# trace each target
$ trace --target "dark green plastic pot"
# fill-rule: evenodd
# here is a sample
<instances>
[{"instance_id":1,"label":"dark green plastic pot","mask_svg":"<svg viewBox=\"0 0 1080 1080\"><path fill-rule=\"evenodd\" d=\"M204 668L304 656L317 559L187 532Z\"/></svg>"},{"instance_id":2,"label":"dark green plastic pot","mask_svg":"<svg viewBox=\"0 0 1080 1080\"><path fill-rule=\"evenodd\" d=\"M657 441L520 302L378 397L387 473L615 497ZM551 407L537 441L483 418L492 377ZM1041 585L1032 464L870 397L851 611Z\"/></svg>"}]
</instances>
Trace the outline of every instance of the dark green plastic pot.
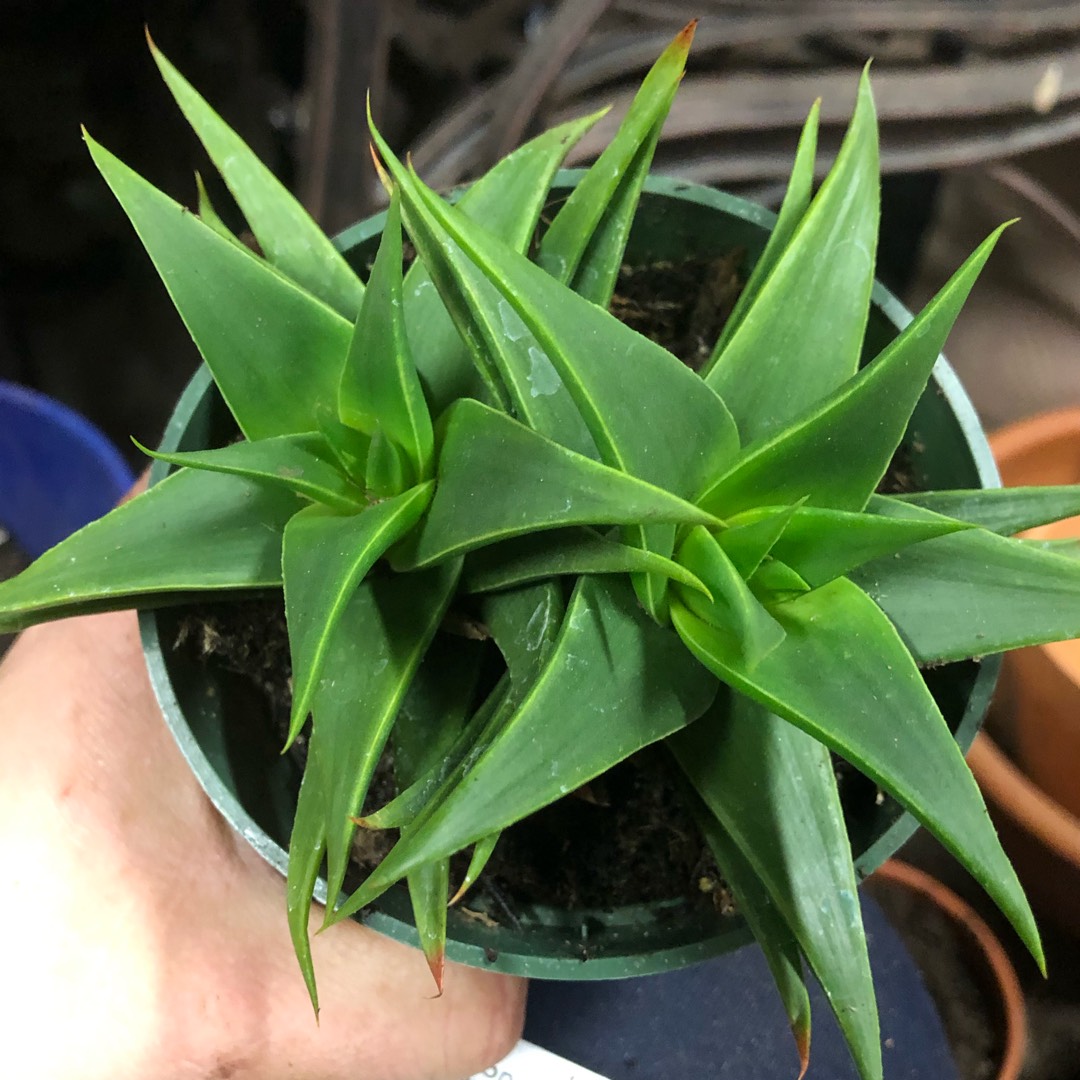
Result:
<instances>
[{"instance_id":1,"label":"dark green plastic pot","mask_svg":"<svg viewBox=\"0 0 1080 1080\"><path fill-rule=\"evenodd\" d=\"M179 617L176 608L140 613L142 637L152 682L169 726L208 795L229 822L282 874L300 779L297 763L280 755L277 738L228 676L212 676L186 654L172 649ZM675 901L603 911L566 911L534 906L519 911L517 925L487 926L455 909L449 912L447 957L466 964L535 978L602 979L647 974L682 967L741 945L751 937L742 919L720 917L704 906ZM752 260L760 253L775 217L762 208L711 189L660 178L648 180L627 253L631 262L720 254L744 246ZM918 483L930 489L998 486L997 472L972 407L951 368L941 359L906 434ZM967 750L984 715L999 670L996 657L980 662L966 662L935 670L935 692L959 744ZM202 368L185 391L163 438L163 450L189 450L222 444L235 430L206 370ZM860 875L870 874L916 830L915 820L889 799L849 825ZM361 917L368 926L414 945L417 941L405 887L399 885ZM867 339L867 355L875 355L910 319L910 315L886 289L876 286ZM372 258L384 217L378 216L349 229L338 238L338 245L360 269ZM579 173L561 172L554 193L569 190ZM167 468L157 462L151 475L152 483L165 475ZM319 882L318 898L325 901L325 881Z\"/></svg>"}]
</instances>

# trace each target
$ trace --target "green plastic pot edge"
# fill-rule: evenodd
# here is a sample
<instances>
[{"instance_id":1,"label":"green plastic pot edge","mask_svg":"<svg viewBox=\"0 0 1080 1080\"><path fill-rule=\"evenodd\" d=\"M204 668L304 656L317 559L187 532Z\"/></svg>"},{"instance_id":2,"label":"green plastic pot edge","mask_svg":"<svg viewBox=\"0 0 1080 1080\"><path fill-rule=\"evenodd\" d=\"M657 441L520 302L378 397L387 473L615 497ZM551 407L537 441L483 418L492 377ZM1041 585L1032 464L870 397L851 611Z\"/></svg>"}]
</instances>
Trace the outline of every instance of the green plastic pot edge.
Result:
<instances>
[{"instance_id":1,"label":"green plastic pot edge","mask_svg":"<svg viewBox=\"0 0 1080 1080\"><path fill-rule=\"evenodd\" d=\"M701 912L688 918L678 903L619 908L612 911L561 913L542 908L527 909L523 927L489 927L451 910L446 957L471 966L529 977L567 980L619 978L675 970L734 949L752 939L743 919L727 918L703 931ZM248 799L239 796L235 754L227 744L221 696L215 686L176 671L162 642L167 612L145 611L139 614L141 636L151 681L167 723L183 754L216 808L262 857L284 875L288 854L260 822ZM927 477L935 486L1001 486L995 464L974 410L957 377L942 356L912 424L913 437L953 471L944 483ZM652 224L646 246L692 243L708 230L694 229L683 238L663 220L672 203L696 204L727 217L726 226L756 256L776 215L732 195L678 180L649 177L632 243ZM207 369L202 366L183 393L162 439L162 449L175 449L201 427L209 431L213 384ZM965 752L972 742L988 706L1000 667L999 656L966 665L966 696L954 735ZM918 828L914 818L893 805L890 816L855 860L858 874L864 878L893 854ZM359 918L365 925L416 947L418 943L404 886L397 888ZM340 250L359 259L363 246L380 234L385 215L379 214L344 231L334 241ZM874 285L873 306L890 325L885 337L903 328L913 317L883 285ZM572 187L583 172L567 169L558 174L553 190ZM278 790L270 795L279 816L289 816L289 797ZM170 467L155 461L149 482L159 482ZM315 898L326 903L326 881L320 878ZM884 341L871 342L874 353Z\"/></svg>"}]
</instances>

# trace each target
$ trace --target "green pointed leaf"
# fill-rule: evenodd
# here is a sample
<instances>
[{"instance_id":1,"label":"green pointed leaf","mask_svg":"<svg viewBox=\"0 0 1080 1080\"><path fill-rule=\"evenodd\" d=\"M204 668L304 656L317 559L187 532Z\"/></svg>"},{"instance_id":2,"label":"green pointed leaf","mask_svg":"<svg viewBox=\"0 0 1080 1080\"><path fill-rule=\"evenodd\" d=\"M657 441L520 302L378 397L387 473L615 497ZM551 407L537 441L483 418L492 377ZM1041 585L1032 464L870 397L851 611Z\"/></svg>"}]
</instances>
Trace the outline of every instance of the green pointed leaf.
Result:
<instances>
[{"instance_id":1,"label":"green pointed leaf","mask_svg":"<svg viewBox=\"0 0 1080 1080\"><path fill-rule=\"evenodd\" d=\"M467 893L479 878L491 857L502 834L500 830L476 842L465 876L451 901L451 906L460 901Z\"/></svg>"},{"instance_id":2,"label":"green pointed leaf","mask_svg":"<svg viewBox=\"0 0 1080 1080\"><path fill-rule=\"evenodd\" d=\"M326 782L324 772L325 751L322 737L314 731L308 745L307 759L290 837L286 884L287 918L292 943L316 1017L319 1013L319 1001L311 949L309 923L314 891L326 853Z\"/></svg>"},{"instance_id":3,"label":"green pointed leaf","mask_svg":"<svg viewBox=\"0 0 1080 1080\"><path fill-rule=\"evenodd\" d=\"M844 510L861 511L885 472L960 308L1002 231L1001 227L982 243L937 295L880 356L818 406L785 429L747 449L728 473L717 480L698 503L724 517L762 505L786 505L805 498L809 505Z\"/></svg>"},{"instance_id":4,"label":"green pointed leaf","mask_svg":"<svg viewBox=\"0 0 1080 1080\"><path fill-rule=\"evenodd\" d=\"M747 921L773 976L792 1030L800 1060L800 1077L805 1073L809 1060L811 1028L810 1002L802 967L802 958L797 941L747 858L743 856L731 836L688 782L684 786L683 797L689 804L704 838L734 896L739 912Z\"/></svg>"},{"instance_id":5,"label":"green pointed leaf","mask_svg":"<svg viewBox=\"0 0 1080 1080\"><path fill-rule=\"evenodd\" d=\"M875 599L899 630L910 650L921 664L980 656L1039 643L1080 637L1080 565L1068 557L975 528L934 539L865 565L853 573L852 578ZM939 519L930 511L889 497L873 497L868 509L888 518L931 523Z\"/></svg>"},{"instance_id":6,"label":"green pointed leaf","mask_svg":"<svg viewBox=\"0 0 1080 1080\"><path fill-rule=\"evenodd\" d=\"M725 682L801 728L852 763L894 797L950 850L1002 909L1037 959L1042 955L1037 930L1022 889L998 841L978 789L911 656L887 618L867 595L844 578L773 608L773 614L786 631L785 639L750 672L730 640L679 604L671 605L674 627L694 654ZM901 732L905 743L902 754L896 748ZM927 543L949 542L968 532Z\"/></svg>"},{"instance_id":7,"label":"green pointed leaf","mask_svg":"<svg viewBox=\"0 0 1080 1080\"><path fill-rule=\"evenodd\" d=\"M786 516L786 524L770 548L771 553L794 570L812 588L818 587L871 560L892 554L917 543L968 528L964 523L941 518L929 521L889 519L879 515L858 513L812 507L764 508L748 512L732 520L733 528L719 535L719 541L726 551L725 538L739 530L768 526L774 528L781 514Z\"/></svg>"},{"instance_id":8,"label":"green pointed leaf","mask_svg":"<svg viewBox=\"0 0 1080 1080\"><path fill-rule=\"evenodd\" d=\"M322 711L313 711L313 731L323 727L330 753L324 766L327 833L328 897L338 896L344 880L356 825L351 819L360 812L374 771L416 671L450 601L460 568L456 563L426 573L372 578L354 591L330 629L326 649L325 676L320 676L315 701Z\"/></svg>"},{"instance_id":9,"label":"green pointed leaf","mask_svg":"<svg viewBox=\"0 0 1080 1080\"><path fill-rule=\"evenodd\" d=\"M380 243L342 373L338 408L343 422L372 437L378 429L403 451L410 465L409 482L416 483L430 478L434 448L432 424L404 327L402 300L402 246L399 198L393 196Z\"/></svg>"},{"instance_id":10,"label":"green pointed leaf","mask_svg":"<svg viewBox=\"0 0 1080 1080\"><path fill-rule=\"evenodd\" d=\"M775 919L796 938L819 979L863 1078L881 1080L882 1068L877 1010L849 842L829 752L819 742L739 694L722 708L714 707L699 721L667 742L683 769L775 905Z\"/></svg>"},{"instance_id":11,"label":"green pointed leaf","mask_svg":"<svg viewBox=\"0 0 1080 1080\"><path fill-rule=\"evenodd\" d=\"M441 240L441 228L420 195L406 205L408 228L421 258L473 361L484 386L483 396L537 431L587 456L596 456L594 443L578 410L554 368L512 306L455 243ZM397 182L409 191L416 185L393 158L387 157ZM532 237L515 235L516 229L505 229L518 242L514 249L523 253ZM374 141L386 155L390 152L372 126Z\"/></svg>"},{"instance_id":12,"label":"green pointed leaf","mask_svg":"<svg viewBox=\"0 0 1080 1080\"><path fill-rule=\"evenodd\" d=\"M251 441L282 435L307 433L320 406L336 407L338 382L349 339L349 323L333 310L230 241L140 177L87 135L91 156L133 224L244 435Z\"/></svg>"},{"instance_id":13,"label":"green pointed leaf","mask_svg":"<svg viewBox=\"0 0 1080 1080\"><path fill-rule=\"evenodd\" d=\"M708 596L709 592L702 582L683 566L645 550L616 542L588 529L568 529L526 535L476 551L467 561L463 582L466 591L477 593L494 591L550 577L567 575L654 572L680 582Z\"/></svg>"},{"instance_id":14,"label":"green pointed leaf","mask_svg":"<svg viewBox=\"0 0 1080 1080\"><path fill-rule=\"evenodd\" d=\"M407 225L418 251L468 347L484 383L487 398L537 432L590 457L596 457L595 447L581 416L560 377L516 312L481 272L452 242L440 243L437 225L420 200L408 206Z\"/></svg>"},{"instance_id":15,"label":"green pointed leaf","mask_svg":"<svg viewBox=\"0 0 1080 1080\"><path fill-rule=\"evenodd\" d=\"M787 507L773 507L750 511L731 520L730 527L717 534L717 541L742 578L748 579L755 573L772 550L800 504Z\"/></svg>"},{"instance_id":16,"label":"green pointed leaf","mask_svg":"<svg viewBox=\"0 0 1080 1080\"><path fill-rule=\"evenodd\" d=\"M429 805L438 801L439 794L447 780L455 771L462 769L462 764L473 748L490 740L491 733L500 729L503 721L512 711L505 708L511 688L510 676L505 674L437 761L415 781L384 806L358 820L357 824L370 829L399 828L409 824Z\"/></svg>"},{"instance_id":17,"label":"green pointed leaf","mask_svg":"<svg viewBox=\"0 0 1080 1080\"><path fill-rule=\"evenodd\" d=\"M998 488L918 493L892 497L895 501L915 505L947 517L983 527L1001 535L1011 536L1028 529L1080 514L1080 485L1069 486Z\"/></svg>"},{"instance_id":18,"label":"green pointed leaf","mask_svg":"<svg viewBox=\"0 0 1080 1080\"><path fill-rule=\"evenodd\" d=\"M366 486L365 481L368 455L371 441L369 437L341 423L337 416L337 409L323 405L317 410L314 417L317 429L327 445L340 471L354 480L357 484Z\"/></svg>"},{"instance_id":19,"label":"green pointed leaf","mask_svg":"<svg viewBox=\"0 0 1080 1080\"><path fill-rule=\"evenodd\" d=\"M852 119L833 168L777 259L705 380L722 396L735 417L743 443L771 435L801 413L833 392L857 372L873 282L879 211L878 129L868 77L864 70Z\"/></svg>"},{"instance_id":20,"label":"green pointed leaf","mask_svg":"<svg viewBox=\"0 0 1080 1080\"><path fill-rule=\"evenodd\" d=\"M381 427L377 427L371 439L368 449L365 471L365 487L372 497L381 499L390 498L401 494L409 488L413 470L403 451L388 437Z\"/></svg>"},{"instance_id":21,"label":"green pointed leaf","mask_svg":"<svg viewBox=\"0 0 1080 1080\"><path fill-rule=\"evenodd\" d=\"M671 493L565 449L497 411L467 398L451 408L440 458L438 484L430 511L405 549L394 554L394 567L407 568L429 565L467 551L533 531L576 525L599 525L646 521L717 524L716 520ZM529 501L522 501L521 492L529 492Z\"/></svg>"},{"instance_id":22,"label":"green pointed leaf","mask_svg":"<svg viewBox=\"0 0 1080 1080\"><path fill-rule=\"evenodd\" d=\"M438 996L442 994L447 930L447 914L450 879L450 860L445 858L422 865L407 875L407 884L420 946L436 984Z\"/></svg>"},{"instance_id":23,"label":"green pointed leaf","mask_svg":"<svg viewBox=\"0 0 1080 1080\"><path fill-rule=\"evenodd\" d=\"M480 606L481 616L504 657L508 670L450 747L433 758L423 774L395 799L363 822L368 828L387 828L411 823L422 811L429 813L460 780L503 728L529 690L553 649L565 612L561 589L555 583L549 583L521 588L484 598Z\"/></svg>"},{"instance_id":24,"label":"green pointed leaf","mask_svg":"<svg viewBox=\"0 0 1080 1080\"><path fill-rule=\"evenodd\" d=\"M802 221L810 204L813 187L820 109L820 98L812 107L802 131L787 189L780 211L765 248L751 272L701 374L706 378L742 323L782 255L786 252L799 225Z\"/></svg>"},{"instance_id":25,"label":"green pointed leaf","mask_svg":"<svg viewBox=\"0 0 1080 1080\"><path fill-rule=\"evenodd\" d=\"M356 707L361 694L368 703L395 680L389 675L381 688L374 684L378 676L366 659L370 646L390 663L397 663L397 679L406 681L402 669L411 665L410 649L422 648L426 620L433 621L431 611L452 589L452 570L442 570L408 579L387 579L362 584L349 602L331 639L329 661L337 677L319 680L313 692L313 722L304 774L290 840L287 876L287 909L291 938L316 1014L319 1008L310 944L309 921L314 889L327 851L327 827L337 823L337 813L330 813L331 801L353 782L365 790L385 736L384 725ZM383 611L391 613L385 621L380 618ZM414 610L407 606L418 600Z\"/></svg>"},{"instance_id":26,"label":"green pointed leaf","mask_svg":"<svg viewBox=\"0 0 1080 1080\"><path fill-rule=\"evenodd\" d=\"M483 652L478 642L443 634L435 637L417 672L394 725L393 738L395 778L400 789L405 790L441 764L460 734L476 689ZM449 889L449 860L443 859L422 866L408 876L407 881L414 918L421 946L441 993L445 954L447 901Z\"/></svg>"},{"instance_id":27,"label":"green pointed leaf","mask_svg":"<svg viewBox=\"0 0 1080 1080\"><path fill-rule=\"evenodd\" d=\"M573 292L438 197L398 163L376 133L372 133L401 191L406 213L427 211L440 230L439 242L457 244L515 310L561 378L606 464L691 498L733 458L738 444L734 425L722 401L698 377L670 353Z\"/></svg>"},{"instance_id":28,"label":"green pointed leaf","mask_svg":"<svg viewBox=\"0 0 1080 1080\"><path fill-rule=\"evenodd\" d=\"M648 175L666 117L684 72L686 59L694 30L693 23L680 33L648 73L614 137L562 205L541 241L536 261L552 275L601 308L609 308L644 183Z\"/></svg>"},{"instance_id":29,"label":"green pointed leaf","mask_svg":"<svg viewBox=\"0 0 1080 1080\"><path fill-rule=\"evenodd\" d=\"M200 173L196 170L195 175L197 198L197 211L201 220L221 236L236 244L243 244L228 227L218 214L213 205ZM242 245L255 258L255 253Z\"/></svg>"},{"instance_id":30,"label":"green pointed leaf","mask_svg":"<svg viewBox=\"0 0 1080 1080\"><path fill-rule=\"evenodd\" d=\"M630 587L608 579L582 578L569 608L556 648L519 709L461 783L406 840L401 840L362 886L333 916L333 922L364 906L415 866L462 849L565 795L637 751L691 722L707 708L715 693L716 681L691 657L671 631L656 626L640 611Z\"/></svg>"},{"instance_id":31,"label":"green pointed leaf","mask_svg":"<svg viewBox=\"0 0 1080 1080\"><path fill-rule=\"evenodd\" d=\"M614 137L560 208L541 241L537 262L562 284L575 284L575 290L605 308L629 231L644 178L648 172L656 142L684 72L697 21L693 21L676 36L647 73Z\"/></svg>"},{"instance_id":32,"label":"green pointed leaf","mask_svg":"<svg viewBox=\"0 0 1080 1080\"><path fill-rule=\"evenodd\" d=\"M475 700L481 667L486 653L483 642L440 632L432 641L411 684L394 726L393 737L395 751L394 766L398 786L403 789L411 785L433 768L441 764L462 732Z\"/></svg>"},{"instance_id":33,"label":"green pointed leaf","mask_svg":"<svg viewBox=\"0 0 1080 1080\"><path fill-rule=\"evenodd\" d=\"M748 670L753 670L757 664L783 641L785 636L783 628L759 601L715 538L704 527L695 527L679 548L678 559L706 584L715 600L684 589L680 591L683 601L698 617L705 620L729 641L729 647L735 651Z\"/></svg>"},{"instance_id":34,"label":"green pointed leaf","mask_svg":"<svg viewBox=\"0 0 1080 1080\"><path fill-rule=\"evenodd\" d=\"M293 702L287 746L296 738L310 710L312 695L321 675L336 625L361 581L378 559L414 525L429 503L433 484L429 482L390 500L373 505L358 515L338 516L319 506L310 506L290 520L283 535L282 569L293 676Z\"/></svg>"},{"instance_id":35,"label":"green pointed leaf","mask_svg":"<svg viewBox=\"0 0 1080 1080\"><path fill-rule=\"evenodd\" d=\"M479 222L522 254L531 242L553 178L567 153L606 111L560 125L532 139L495 165L488 173L469 187L457 204L463 214ZM406 275L404 290L405 320L418 367L433 414L439 415L454 399L479 395L482 387L466 344L432 282L431 274L422 260L416 260ZM469 315L461 308L457 316L467 320Z\"/></svg>"},{"instance_id":36,"label":"green pointed leaf","mask_svg":"<svg viewBox=\"0 0 1080 1080\"><path fill-rule=\"evenodd\" d=\"M318 297L351 321L357 315L364 288L351 268L309 214L157 48L150 42L151 52L165 82L243 212L268 261L309 292Z\"/></svg>"},{"instance_id":37,"label":"green pointed leaf","mask_svg":"<svg viewBox=\"0 0 1080 1080\"><path fill-rule=\"evenodd\" d=\"M215 450L163 453L149 449L133 439L136 446L149 457L182 467L231 474L283 487L301 496L347 512L358 510L365 502L363 495L341 472L328 445L319 434L282 436L254 442L242 441Z\"/></svg>"},{"instance_id":38,"label":"green pointed leaf","mask_svg":"<svg viewBox=\"0 0 1080 1080\"><path fill-rule=\"evenodd\" d=\"M565 258L565 265L571 265L577 260L577 270L569 284L577 294L604 309L608 309L614 293L631 229L645 181L649 174L663 123L662 119L652 130L631 161L588 242L578 260L575 251L567 258L560 254L553 262ZM538 260L544 266L544 244L542 240ZM599 159L589 170L596 169L600 164Z\"/></svg>"},{"instance_id":39,"label":"green pointed leaf","mask_svg":"<svg viewBox=\"0 0 1080 1080\"><path fill-rule=\"evenodd\" d=\"M175 602L188 594L223 589L249 589L281 586L281 537L287 521L305 505L293 493L236 476L196 471L180 471L82 529L42 555L30 568L0 585L0 626L6 632L18 630L37 622L85 613Z\"/></svg>"},{"instance_id":40,"label":"green pointed leaf","mask_svg":"<svg viewBox=\"0 0 1080 1080\"><path fill-rule=\"evenodd\" d=\"M765 603L770 604L795 598L810 591L810 587L800 575L785 563L775 558L768 558L760 565L749 580L749 584L755 595Z\"/></svg>"}]
</instances>

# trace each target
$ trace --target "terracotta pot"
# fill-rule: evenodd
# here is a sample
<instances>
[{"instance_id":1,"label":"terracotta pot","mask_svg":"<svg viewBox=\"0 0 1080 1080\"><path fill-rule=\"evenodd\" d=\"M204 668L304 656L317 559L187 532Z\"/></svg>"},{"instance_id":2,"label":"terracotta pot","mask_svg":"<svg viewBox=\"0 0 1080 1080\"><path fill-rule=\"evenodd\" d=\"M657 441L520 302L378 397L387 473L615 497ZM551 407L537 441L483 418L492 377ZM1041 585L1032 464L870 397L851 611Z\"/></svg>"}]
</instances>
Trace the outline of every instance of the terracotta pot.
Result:
<instances>
[{"instance_id":1,"label":"terracotta pot","mask_svg":"<svg viewBox=\"0 0 1080 1080\"><path fill-rule=\"evenodd\" d=\"M1005 657L1001 696L1002 745L1006 745L1020 767L1048 796L1072 814L1080 817L1080 641L1064 641L1017 651ZM1008 426L989 437L1005 486L1080 484L1080 407L1043 413ZM1080 537L1080 517L1076 517L1028 531L1024 536L1041 539Z\"/></svg>"},{"instance_id":2,"label":"terracotta pot","mask_svg":"<svg viewBox=\"0 0 1080 1080\"><path fill-rule=\"evenodd\" d=\"M900 891L939 910L953 927L964 959L995 1013L988 1020L990 1028L1001 1035L1002 1045L993 1080L1018 1080L1022 1073L1027 1043L1027 1018L1024 997L1015 971L1002 945L990 928L968 904L930 874L896 859L887 861L868 881L874 896L881 897L891 891Z\"/></svg>"},{"instance_id":3,"label":"terracotta pot","mask_svg":"<svg viewBox=\"0 0 1080 1080\"><path fill-rule=\"evenodd\" d=\"M1080 819L1061 807L1016 766L985 732L976 738L968 756L968 762L982 790L1003 844L1037 911L1074 936L1080 938Z\"/></svg>"}]
</instances>

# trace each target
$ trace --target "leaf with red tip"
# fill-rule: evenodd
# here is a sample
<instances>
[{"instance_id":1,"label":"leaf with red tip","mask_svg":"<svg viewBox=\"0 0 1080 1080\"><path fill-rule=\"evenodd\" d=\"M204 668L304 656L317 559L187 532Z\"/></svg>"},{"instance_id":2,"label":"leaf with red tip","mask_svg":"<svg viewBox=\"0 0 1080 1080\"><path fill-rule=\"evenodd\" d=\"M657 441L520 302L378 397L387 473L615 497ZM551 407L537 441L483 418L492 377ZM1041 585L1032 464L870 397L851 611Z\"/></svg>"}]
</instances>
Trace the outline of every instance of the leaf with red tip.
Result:
<instances>
[{"instance_id":1,"label":"leaf with red tip","mask_svg":"<svg viewBox=\"0 0 1080 1080\"><path fill-rule=\"evenodd\" d=\"M316 999L308 933L312 894L324 856L328 854L328 895L332 902L340 890L355 827L349 817L359 809L406 692L452 596L459 567L453 564L426 573L372 578L359 584L329 636L327 662L335 676L319 679L314 686L312 727L307 763L291 837L287 890L289 923L295 949L314 1003ZM445 908L446 887L441 902Z\"/></svg>"},{"instance_id":2,"label":"leaf with red tip","mask_svg":"<svg viewBox=\"0 0 1080 1080\"><path fill-rule=\"evenodd\" d=\"M435 860L416 869L407 876L407 885L420 945L436 984L438 996L442 995L447 928L447 900L449 889L449 858Z\"/></svg>"},{"instance_id":3,"label":"leaf with red tip","mask_svg":"<svg viewBox=\"0 0 1080 1080\"><path fill-rule=\"evenodd\" d=\"M808 1066L811 1029L810 1003L798 943L783 915L749 861L716 815L705 803L688 780L684 785L683 794L720 869L735 898L738 911L747 921L771 971L786 1012L799 1056L802 1076Z\"/></svg>"},{"instance_id":4,"label":"leaf with red tip","mask_svg":"<svg viewBox=\"0 0 1080 1080\"><path fill-rule=\"evenodd\" d=\"M850 847L830 756L822 744L739 694L723 695L704 717L667 741L679 764L722 830L722 835L706 832L710 843L720 840L721 869L732 872L731 885L751 902L744 914L764 946L790 1017L802 1057L808 1047L809 1028L808 1003L799 991L799 966L790 944L792 934L809 961L832 1007L864 1080L881 1080L882 1070L878 1017Z\"/></svg>"},{"instance_id":5,"label":"leaf with red tip","mask_svg":"<svg viewBox=\"0 0 1080 1080\"><path fill-rule=\"evenodd\" d=\"M574 291L605 309L609 303L644 181L649 171L660 132L682 78L697 21L693 19L671 42L645 77L614 137L563 203L541 240L536 262L558 280L573 287Z\"/></svg>"},{"instance_id":6,"label":"leaf with red tip","mask_svg":"<svg viewBox=\"0 0 1080 1080\"><path fill-rule=\"evenodd\" d=\"M424 659L398 715L393 734L395 780L400 788L407 788L441 761L462 729L476 686L483 655L480 643L443 634L436 637ZM420 867L407 877L411 905L420 944L441 996L445 954L449 881L449 859L439 859Z\"/></svg>"}]
</instances>

